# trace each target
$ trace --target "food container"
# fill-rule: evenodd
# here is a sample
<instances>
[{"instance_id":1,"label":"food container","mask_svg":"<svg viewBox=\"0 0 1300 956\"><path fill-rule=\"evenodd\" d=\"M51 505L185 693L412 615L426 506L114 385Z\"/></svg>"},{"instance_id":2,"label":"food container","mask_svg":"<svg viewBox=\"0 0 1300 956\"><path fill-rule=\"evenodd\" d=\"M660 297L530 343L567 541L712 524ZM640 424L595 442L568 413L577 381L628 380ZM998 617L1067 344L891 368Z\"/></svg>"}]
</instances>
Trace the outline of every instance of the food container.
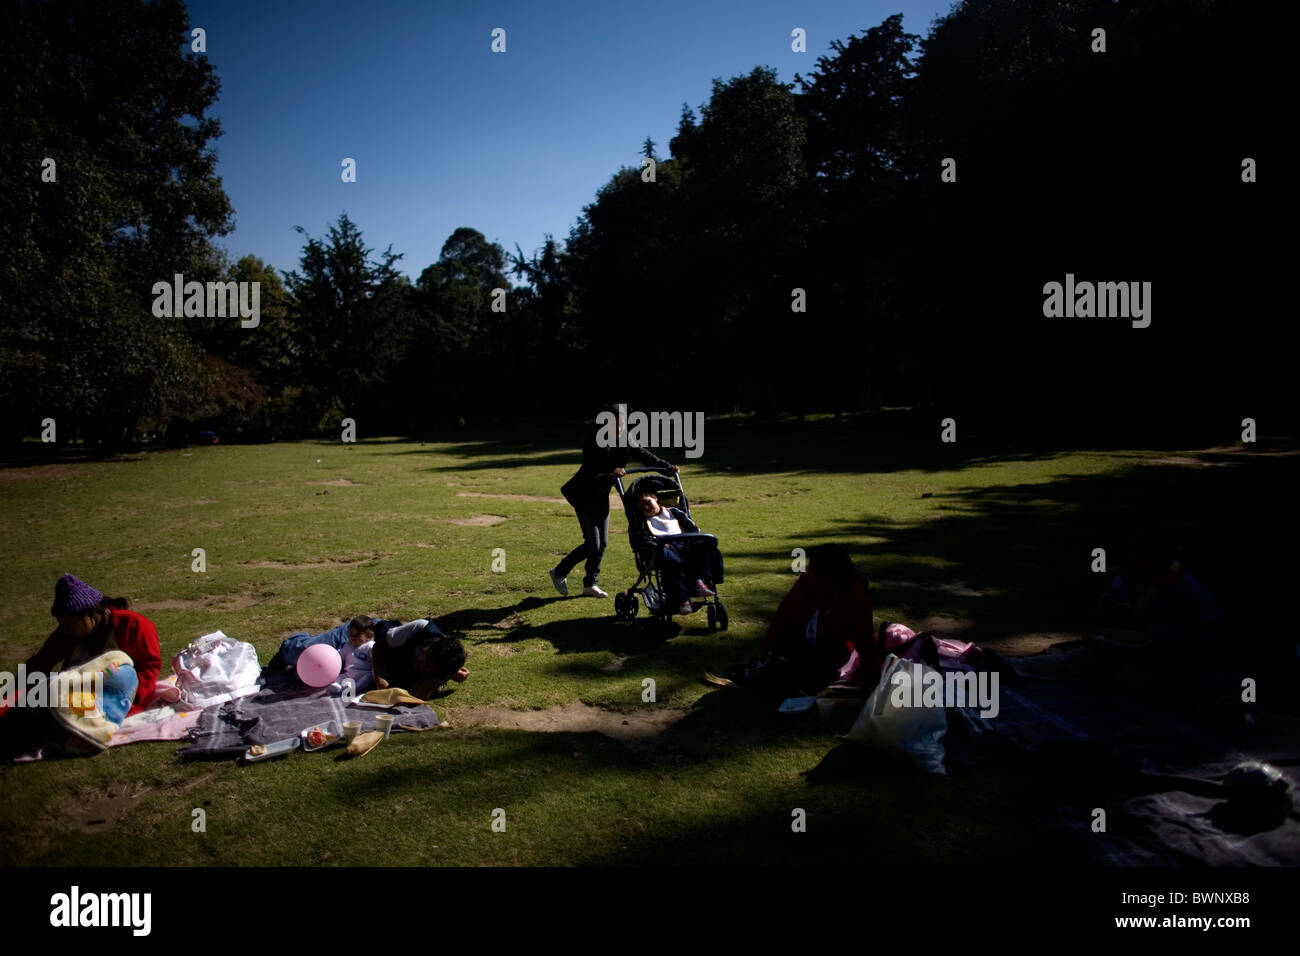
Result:
<instances>
[{"instance_id":1,"label":"food container","mask_svg":"<svg viewBox=\"0 0 1300 956\"><path fill-rule=\"evenodd\" d=\"M308 752L321 749L341 739L341 731L336 722L332 720L303 730L300 734L303 750Z\"/></svg>"}]
</instances>

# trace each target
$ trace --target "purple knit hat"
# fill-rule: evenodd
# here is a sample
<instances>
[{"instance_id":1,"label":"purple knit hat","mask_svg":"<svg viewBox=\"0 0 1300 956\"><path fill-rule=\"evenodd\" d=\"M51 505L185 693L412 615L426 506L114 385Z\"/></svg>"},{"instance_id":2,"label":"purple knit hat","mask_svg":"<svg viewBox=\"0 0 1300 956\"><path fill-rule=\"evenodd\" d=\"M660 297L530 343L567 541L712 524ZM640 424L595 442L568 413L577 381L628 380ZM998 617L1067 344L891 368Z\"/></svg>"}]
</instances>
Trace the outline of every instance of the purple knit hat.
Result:
<instances>
[{"instance_id":1,"label":"purple knit hat","mask_svg":"<svg viewBox=\"0 0 1300 956\"><path fill-rule=\"evenodd\" d=\"M103 594L99 591L79 580L70 573L66 573L56 581L54 600L51 611L52 615L58 617L83 613L97 606L103 600Z\"/></svg>"}]
</instances>

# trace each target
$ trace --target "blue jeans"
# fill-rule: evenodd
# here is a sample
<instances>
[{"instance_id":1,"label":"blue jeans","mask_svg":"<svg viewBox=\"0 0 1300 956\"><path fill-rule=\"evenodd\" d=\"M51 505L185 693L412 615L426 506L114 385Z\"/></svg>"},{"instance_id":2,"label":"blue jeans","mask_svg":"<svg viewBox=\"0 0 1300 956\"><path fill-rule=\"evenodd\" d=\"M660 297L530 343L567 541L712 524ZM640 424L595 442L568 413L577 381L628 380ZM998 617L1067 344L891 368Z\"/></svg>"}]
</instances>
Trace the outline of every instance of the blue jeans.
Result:
<instances>
[{"instance_id":1,"label":"blue jeans","mask_svg":"<svg viewBox=\"0 0 1300 956\"><path fill-rule=\"evenodd\" d=\"M720 582L722 578L722 558L713 542L689 539L679 543L667 543L662 546L661 579L671 606L680 606L689 599L692 587L697 580Z\"/></svg>"},{"instance_id":2,"label":"blue jeans","mask_svg":"<svg viewBox=\"0 0 1300 956\"><path fill-rule=\"evenodd\" d=\"M583 535L583 543L574 549L556 565L556 571L565 578L579 561L586 558L583 587L591 587L597 584L604 552L608 542L609 508L608 496L603 494L580 507L575 505L575 510Z\"/></svg>"},{"instance_id":3,"label":"blue jeans","mask_svg":"<svg viewBox=\"0 0 1300 956\"><path fill-rule=\"evenodd\" d=\"M314 636L306 632L299 632L284 640L277 653L267 665L269 669L293 668L301 654L310 646L321 643L328 643L337 650L342 648L348 641L348 623L344 622L335 628Z\"/></svg>"}]
</instances>

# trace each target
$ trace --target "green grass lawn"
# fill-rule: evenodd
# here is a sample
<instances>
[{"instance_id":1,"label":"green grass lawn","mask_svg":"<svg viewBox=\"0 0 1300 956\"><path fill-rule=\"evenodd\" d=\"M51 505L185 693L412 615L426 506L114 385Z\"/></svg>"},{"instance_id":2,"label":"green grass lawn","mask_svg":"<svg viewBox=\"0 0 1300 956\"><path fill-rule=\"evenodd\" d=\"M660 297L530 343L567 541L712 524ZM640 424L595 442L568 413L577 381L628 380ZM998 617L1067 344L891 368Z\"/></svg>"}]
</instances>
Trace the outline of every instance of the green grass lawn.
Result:
<instances>
[{"instance_id":1,"label":"green grass lawn","mask_svg":"<svg viewBox=\"0 0 1300 956\"><path fill-rule=\"evenodd\" d=\"M557 492L576 466L580 431L543 425L473 432L454 442L373 441L197 447L85 462L38 449L0 471L0 597L10 616L0 639L0 667L12 670L48 635L54 579L69 570L110 595L125 595L157 624L165 658L214 629L254 644L264 662L294 630L321 630L359 612L410 619L430 612L467 641L472 678L434 706L451 728L395 736L362 760L340 761L329 751L255 765L177 761L175 743L135 744L86 759L0 768L0 857L6 864L562 864L886 862L999 864L1062 852L1025 811L1037 793L1082 805L1094 796L1081 777L1064 796L1032 774L984 771L939 778L878 768L805 777L837 749L839 728L773 714L742 696L703 685L700 673L753 655L772 610L793 581L791 550L827 541L843 543L873 580L877 617L931 626L1014 652L1041 634L1078 632L1104 579L1088 570L1094 546L1116 556L1136 517L1186 532L1190 563L1229 602L1250 585L1234 572L1244 530L1283 520L1275 509L1294 493L1295 457L1142 451L1032 452L967 443L918 445L872 437L864 421L761 425L710 421L705 458L680 461L695 520L721 539L731 631L710 634L700 613L670 635L646 622L615 623L610 601L557 598L544 572L580 540L576 520ZM602 584L611 594L636 580L621 510L614 510ZM586 725L554 716L547 731L493 727L502 713L562 708ZM194 808L207 811L206 833L190 831ZM807 833L790 830L795 808L807 813ZM206 573L191 570L195 547L206 551ZM642 702L643 679L655 680L656 702ZM506 811L506 831L491 828L496 808ZM505 573L491 570L497 548L505 551Z\"/></svg>"}]
</instances>

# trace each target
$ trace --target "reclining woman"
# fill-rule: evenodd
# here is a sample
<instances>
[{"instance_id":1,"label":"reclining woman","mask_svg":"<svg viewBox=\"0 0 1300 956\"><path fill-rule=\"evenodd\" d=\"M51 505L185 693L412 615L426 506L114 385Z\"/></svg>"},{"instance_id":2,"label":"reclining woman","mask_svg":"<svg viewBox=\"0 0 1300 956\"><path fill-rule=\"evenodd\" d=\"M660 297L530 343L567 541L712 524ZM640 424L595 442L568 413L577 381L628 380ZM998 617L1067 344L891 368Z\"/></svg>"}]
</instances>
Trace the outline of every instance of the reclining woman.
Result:
<instances>
[{"instance_id":1,"label":"reclining woman","mask_svg":"<svg viewBox=\"0 0 1300 956\"><path fill-rule=\"evenodd\" d=\"M675 606L678 615L691 614L695 609L689 597L709 597L715 593L705 581L721 582L723 571L722 557L714 542L708 539L688 538L672 542L676 536L698 533L699 529L682 509L663 507L654 491L647 489L637 492L637 505L645 518L648 532L655 539L669 539L660 546L663 558L661 573L669 606Z\"/></svg>"},{"instance_id":2,"label":"reclining woman","mask_svg":"<svg viewBox=\"0 0 1300 956\"><path fill-rule=\"evenodd\" d=\"M137 683L128 716L147 708L155 694L161 658L156 626L149 619L129 609L126 598L109 598L70 574L64 574L56 583L51 613L59 623L39 650L24 663L28 674L46 674L79 666L109 651L121 651L130 658L136 672ZM49 737L55 729L45 708L24 708L4 714L0 724L0 754L12 756L41 737Z\"/></svg>"}]
</instances>

